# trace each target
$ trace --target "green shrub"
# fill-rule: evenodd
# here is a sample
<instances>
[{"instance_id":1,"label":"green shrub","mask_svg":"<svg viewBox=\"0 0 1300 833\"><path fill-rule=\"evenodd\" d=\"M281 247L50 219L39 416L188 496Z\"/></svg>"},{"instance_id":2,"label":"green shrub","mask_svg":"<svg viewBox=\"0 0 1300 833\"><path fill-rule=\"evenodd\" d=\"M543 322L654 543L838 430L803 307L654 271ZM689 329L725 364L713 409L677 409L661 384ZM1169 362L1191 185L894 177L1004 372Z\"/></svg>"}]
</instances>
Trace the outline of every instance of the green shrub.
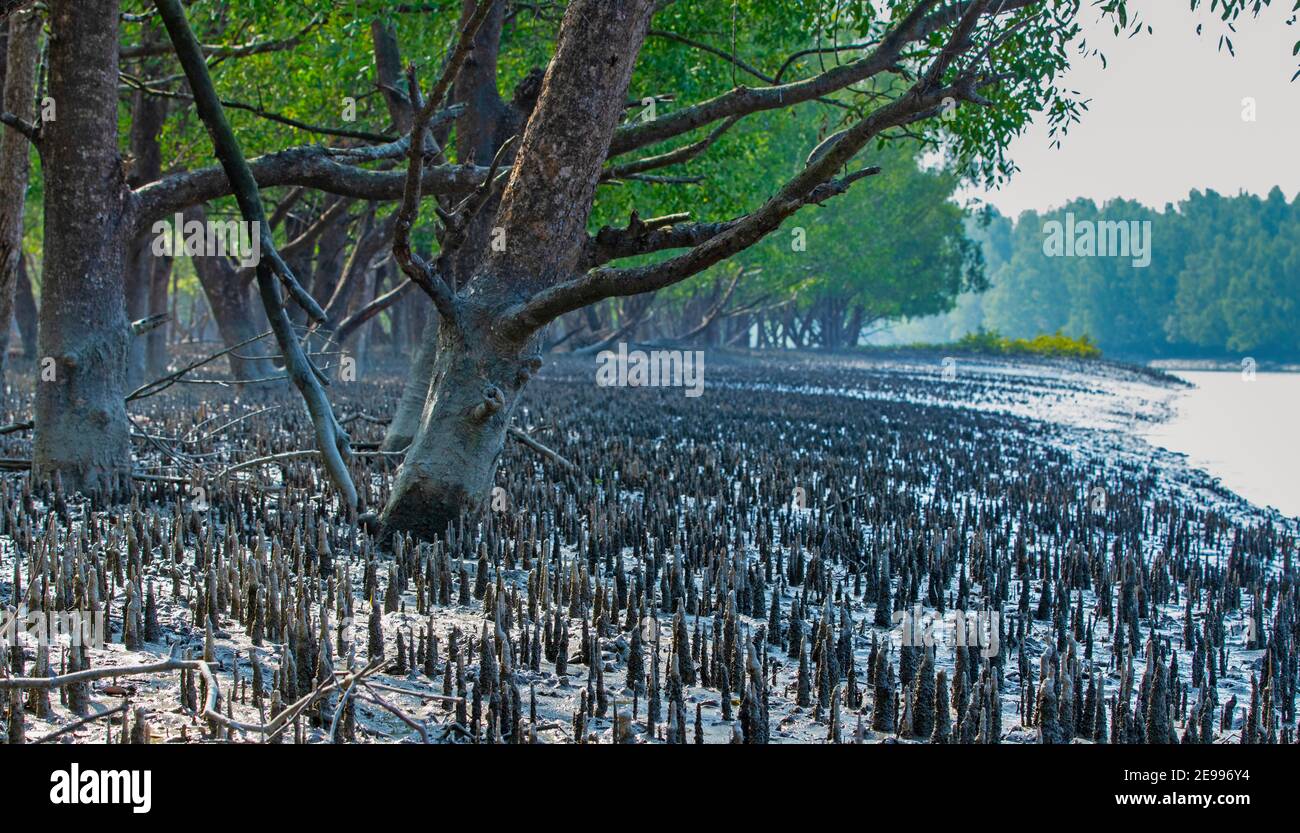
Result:
<instances>
[{"instance_id":1,"label":"green shrub","mask_svg":"<svg viewBox=\"0 0 1300 833\"><path fill-rule=\"evenodd\" d=\"M963 336L953 344L912 344L904 349L949 350L954 352L999 355L1025 355L1087 359L1099 358L1103 353L1087 334L1076 338L1065 335L1059 330L1051 334L1039 334L1030 339L1005 337L995 330L985 330L981 328Z\"/></svg>"}]
</instances>

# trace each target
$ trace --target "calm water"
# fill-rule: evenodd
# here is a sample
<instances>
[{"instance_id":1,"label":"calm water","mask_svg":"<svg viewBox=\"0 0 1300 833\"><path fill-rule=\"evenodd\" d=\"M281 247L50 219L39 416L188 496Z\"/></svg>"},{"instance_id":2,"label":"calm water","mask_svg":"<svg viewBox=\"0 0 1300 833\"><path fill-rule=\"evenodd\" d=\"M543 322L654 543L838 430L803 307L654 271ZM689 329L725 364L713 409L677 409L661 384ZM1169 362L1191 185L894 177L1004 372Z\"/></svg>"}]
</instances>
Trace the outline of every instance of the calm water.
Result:
<instances>
[{"instance_id":1,"label":"calm water","mask_svg":"<svg viewBox=\"0 0 1300 833\"><path fill-rule=\"evenodd\" d=\"M1190 463L1221 479L1223 485L1257 505L1273 507L1292 517L1300 517L1300 373L1257 373L1253 382L1244 382L1241 372L1181 371L1175 374L1197 386L1175 400L1176 417L1155 427L1144 436L1153 444L1186 454Z\"/></svg>"}]
</instances>

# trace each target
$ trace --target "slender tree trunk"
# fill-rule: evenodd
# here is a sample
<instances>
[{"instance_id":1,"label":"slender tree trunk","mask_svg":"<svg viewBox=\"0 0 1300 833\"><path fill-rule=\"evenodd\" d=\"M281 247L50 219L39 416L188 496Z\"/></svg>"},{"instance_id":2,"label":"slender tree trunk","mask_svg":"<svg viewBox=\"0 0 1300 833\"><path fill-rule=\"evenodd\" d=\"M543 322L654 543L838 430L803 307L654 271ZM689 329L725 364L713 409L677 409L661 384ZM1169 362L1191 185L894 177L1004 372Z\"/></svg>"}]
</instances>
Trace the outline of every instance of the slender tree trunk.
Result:
<instances>
[{"instance_id":1,"label":"slender tree trunk","mask_svg":"<svg viewBox=\"0 0 1300 833\"><path fill-rule=\"evenodd\" d=\"M846 329L846 346L851 349L857 348L863 326L864 310L861 304L855 304L851 311Z\"/></svg>"},{"instance_id":2,"label":"slender tree trunk","mask_svg":"<svg viewBox=\"0 0 1300 833\"><path fill-rule=\"evenodd\" d=\"M167 116L167 99L136 91L133 100L129 141L132 159L131 170L127 179L129 187L135 188L158 179L162 172L161 151L159 137ZM128 319L134 321L151 314L154 275L157 265L152 249L153 234L146 230L132 241L128 255L126 271L126 302ZM128 385L134 387L146 381L149 337L131 339L128 367ZM144 42L152 43L157 40L154 29L148 26Z\"/></svg>"},{"instance_id":3,"label":"slender tree trunk","mask_svg":"<svg viewBox=\"0 0 1300 833\"><path fill-rule=\"evenodd\" d=\"M381 448L385 451L402 451L410 446L419 428L421 418L429 393L430 382L433 376L438 347L439 316L427 299L414 299L425 307L426 318L423 327L423 335L408 368L407 377L397 408L386 432Z\"/></svg>"},{"instance_id":4,"label":"slender tree trunk","mask_svg":"<svg viewBox=\"0 0 1300 833\"><path fill-rule=\"evenodd\" d=\"M0 127L0 391L4 386L10 327L14 312L15 289L23 268L23 218L29 171L29 141L17 131ZM5 65L0 107L31 123L35 114L34 93L42 18L34 10L15 13L8 21L8 41L3 60Z\"/></svg>"},{"instance_id":5,"label":"slender tree trunk","mask_svg":"<svg viewBox=\"0 0 1300 833\"><path fill-rule=\"evenodd\" d=\"M173 257L155 258L150 279L149 306L148 311L150 316L166 313L168 308L168 289L174 264ZM169 361L167 346L167 331L174 323L168 322L149 331L146 337L146 375L155 378L165 372Z\"/></svg>"},{"instance_id":6,"label":"slender tree trunk","mask_svg":"<svg viewBox=\"0 0 1300 833\"><path fill-rule=\"evenodd\" d=\"M311 294L323 309L343 280L345 263L348 255L349 231L351 218L345 210L326 226L319 239L317 261L310 289ZM295 307L303 316L304 322L306 313L299 307Z\"/></svg>"},{"instance_id":7,"label":"slender tree trunk","mask_svg":"<svg viewBox=\"0 0 1300 833\"><path fill-rule=\"evenodd\" d=\"M494 225L504 231L504 250L490 252L463 297L458 320L440 325L432 379L419 430L398 473L390 499L381 516L381 539L405 531L427 539L438 537L460 514L475 510L489 493L509 423L522 391L541 362L536 350L540 334L517 341L498 331L501 314L520 297L519 292L537 291L576 269L597 182L615 128L623 112L635 58L644 39L654 4L653 0L575 0L568 5L535 109L525 129Z\"/></svg>"},{"instance_id":8,"label":"slender tree trunk","mask_svg":"<svg viewBox=\"0 0 1300 833\"><path fill-rule=\"evenodd\" d=\"M130 487L131 448L124 400L129 336L124 295L124 249L133 219L117 147L119 0L49 0L51 22L49 94L56 104L56 119L43 125L43 146L45 255L39 333L38 381L36 385L33 478L44 483L59 475L66 490L113 494Z\"/></svg>"},{"instance_id":9,"label":"slender tree trunk","mask_svg":"<svg viewBox=\"0 0 1300 833\"><path fill-rule=\"evenodd\" d=\"M222 341L226 347L240 344L266 330L260 327L251 303L249 289L245 287L238 270L222 255L190 257L196 272ZM270 358L264 358L266 349L261 343L254 342L238 349L227 357L233 379L259 379L277 374L277 370ZM206 222L206 210L200 205L184 212L184 221Z\"/></svg>"},{"instance_id":10,"label":"slender tree trunk","mask_svg":"<svg viewBox=\"0 0 1300 833\"><path fill-rule=\"evenodd\" d=\"M15 316L21 337L24 357L30 360L36 356L37 348L37 329L38 311L34 296L26 257L20 257L19 262L19 270L15 298Z\"/></svg>"}]
</instances>

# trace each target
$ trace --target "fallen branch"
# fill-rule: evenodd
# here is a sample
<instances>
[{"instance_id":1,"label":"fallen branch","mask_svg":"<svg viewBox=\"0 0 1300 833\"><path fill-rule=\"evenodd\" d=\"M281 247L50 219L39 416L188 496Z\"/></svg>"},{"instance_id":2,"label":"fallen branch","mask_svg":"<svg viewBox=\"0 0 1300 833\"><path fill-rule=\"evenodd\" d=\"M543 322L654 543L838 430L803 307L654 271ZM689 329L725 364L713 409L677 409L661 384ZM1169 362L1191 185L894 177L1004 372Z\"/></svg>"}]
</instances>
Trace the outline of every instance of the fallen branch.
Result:
<instances>
[{"instance_id":1,"label":"fallen branch","mask_svg":"<svg viewBox=\"0 0 1300 833\"><path fill-rule=\"evenodd\" d=\"M361 685L366 688L370 695L369 698L357 692L356 697L381 707L394 715L420 735L423 743L430 744L428 731L424 724L410 717L401 709L389 703L376 691L368 683L363 681Z\"/></svg>"},{"instance_id":2,"label":"fallen branch","mask_svg":"<svg viewBox=\"0 0 1300 833\"><path fill-rule=\"evenodd\" d=\"M127 403L159 393L177 383L182 377L196 369L255 341L272 334L270 330L252 337L216 352L189 364L177 371L141 386L126 397Z\"/></svg>"},{"instance_id":3,"label":"fallen branch","mask_svg":"<svg viewBox=\"0 0 1300 833\"><path fill-rule=\"evenodd\" d=\"M575 465L557 452L537 441L521 429L511 425L507 430L510 436L535 451L550 459L564 468L570 470L576 470Z\"/></svg>"},{"instance_id":4,"label":"fallen branch","mask_svg":"<svg viewBox=\"0 0 1300 833\"><path fill-rule=\"evenodd\" d=\"M240 471L268 464L276 464L301 459L307 459L320 456L320 451L313 449L282 452L245 461L231 466L223 470L217 475L219 480ZM404 455L405 451L376 451L363 450L354 452L354 456L363 457L383 457Z\"/></svg>"},{"instance_id":5,"label":"fallen branch","mask_svg":"<svg viewBox=\"0 0 1300 833\"><path fill-rule=\"evenodd\" d=\"M258 724L240 722L221 714L217 707L219 696L218 683L207 662L200 660L184 660L174 657L150 664L96 668L50 677L16 677L0 678L0 691L18 690L49 690L111 677L161 673L180 670L197 670L206 684L207 694L201 716L225 728L259 734L270 739L291 722L296 716L332 690L377 671L382 665L382 660L376 660L360 671L348 674L341 678L321 683L311 692L288 706L269 722Z\"/></svg>"},{"instance_id":6,"label":"fallen branch","mask_svg":"<svg viewBox=\"0 0 1300 833\"><path fill-rule=\"evenodd\" d=\"M43 736L32 742L34 744L40 744L49 742L59 737L72 732L92 722L126 711L129 706L127 702L123 703L109 710L84 717L62 728Z\"/></svg>"}]
</instances>

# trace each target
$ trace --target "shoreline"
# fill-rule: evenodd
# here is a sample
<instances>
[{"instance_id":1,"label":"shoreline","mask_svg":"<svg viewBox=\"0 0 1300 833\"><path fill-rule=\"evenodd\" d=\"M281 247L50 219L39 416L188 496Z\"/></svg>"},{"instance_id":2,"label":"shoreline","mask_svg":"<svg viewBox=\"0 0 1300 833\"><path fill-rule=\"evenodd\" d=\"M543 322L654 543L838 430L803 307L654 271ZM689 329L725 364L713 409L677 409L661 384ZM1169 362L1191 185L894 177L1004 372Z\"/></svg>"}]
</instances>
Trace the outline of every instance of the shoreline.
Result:
<instances>
[{"instance_id":1,"label":"shoreline","mask_svg":"<svg viewBox=\"0 0 1300 833\"><path fill-rule=\"evenodd\" d=\"M500 631L521 648L511 680L536 706L539 743L570 743L594 678L610 695L614 711L629 709L628 651L643 644L667 675L674 640L688 639L717 662L724 632L759 637L776 617L776 639L763 643L773 743L824 743L831 711L800 696L799 641L828 624L838 634L836 652L852 659L854 694L838 730L869 743L922 743L905 729L853 728L875 697L867 680L882 652L901 674L907 631L890 614L919 606L923 615L993 612L1006 627L991 663L970 673L998 682L990 707L1000 743L1035 743L1032 694L1044 664L1073 652L1078 686L1096 685L1101 699L1117 696L1145 649L1122 635L1100 604L1118 594L1119 557L1136 558L1148 582L1139 637L1168 643L1189 659L1171 558L1218 572L1235 557L1277 571L1267 546L1296 534L1297 525L1252 506L1173 453L1147 444L1134 428L1163 419L1183 386L1161 375L1121 364L973 357L948 365L929 358L710 355L701 398L673 388L600 388L595 383L596 356L548 358L519 412L519 422L585 468L577 478L542 467L529 450L509 445L498 472L511 511L465 526L466 539L435 554L421 547L397 555L349 545L339 524L317 527L335 554L337 604L311 604L254 641L250 625L228 607L249 576L272 564L282 587L321 588L296 540L317 538L285 529L279 500L298 511L312 501L311 480L289 478L256 524L199 539L196 531L219 517L166 512L141 528L160 530L156 553L146 537L135 572L156 603L157 637L127 648L120 630L127 598L112 592L109 644L89 651L92 668L143 666L179 650L212 655L224 696L236 680L311 685L304 635L320 631L338 663L360 668L380 646L387 662L374 678L431 730L453 724L451 695L450 644L458 640L465 660L455 696L478 681L495 586L512 596ZM1242 588L1239 607L1217 611L1225 659L1213 707L1246 702L1261 653L1244 638L1255 585ZM203 737L176 676L130 675L131 703L147 709L157 742L182 743ZM706 743L731 743L740 705L715 677L681 685L686 720L699 711ZM587 589L638 586L644 574L649 595L637 612L627 600L600 627L600 662L581 658L592 609L574 601ZM393 743L411 739L410 725L382 709L356 707L356 742ZM614 715L603 707L582 721L585 742L612 742ZM963 661L941 630L932 668L955 679ZM49 717L28 716L33 737L55 731L74 716L60 703ZM11 588L15 547L7 537L0 549L0 598ZM328 725L307 722L292 733L295 742L326 743ZM1031 613L1046 603L1080 619L1063 636L1052 617ZM539 618L523 617L528 588L550 587ZM352 395L372 411L392 406L381 386ZM259 722L256 702L224 700L238 721ZM99 550L124 540L101 512ZM198 601L216 599L216 624L206 633ZM445 648L426 663L416 660L428 634ZM636 743L660 742L660 723L634 730ZM946 582L925 592L925 572L942 563ZM420 608L432 574L447 594ZM96 742L117 728L82 729L75 739ZM1016 574L1013 554L1024 542L1032 564ZM219 547L228 582L214 569L208 547ZM89 693L98 703L112 703L113 690L101 685ZM1064 585L1063 564L1078 558L1073 574L1081 583ZM1235 726L1217 733L1219 743L1238 736ZM1190 661L1177 672L1190 687ZM561 626L569 649L555 648Z\"/></svg>"}]
</instances>

